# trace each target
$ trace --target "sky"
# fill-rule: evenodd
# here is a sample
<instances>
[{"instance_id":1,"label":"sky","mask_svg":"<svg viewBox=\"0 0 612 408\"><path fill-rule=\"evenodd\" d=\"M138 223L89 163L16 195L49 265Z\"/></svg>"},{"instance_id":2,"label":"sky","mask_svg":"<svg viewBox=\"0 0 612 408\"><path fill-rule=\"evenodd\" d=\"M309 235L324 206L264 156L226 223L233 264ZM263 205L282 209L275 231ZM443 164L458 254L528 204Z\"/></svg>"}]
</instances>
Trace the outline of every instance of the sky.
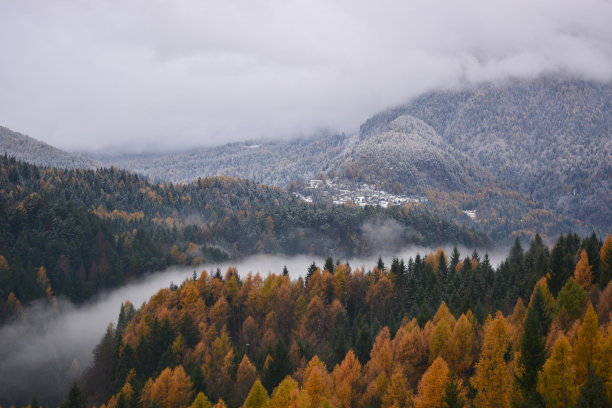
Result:
<instances>
[{"instance_id":1,"label":"sky","mask_svg":"<svg viewBox=\"0 0 612 408\"><path fill-rule=\"evenodd\" d=\"M482 82L556 74L603 81L612 79L612 0L397 0L219 1L104 0L92 1L0 0L0 124L68 151L148 151L177 150L249 139L309 136L323 130L352 133L373 113L403 103L425 91L468 86Z\"/></svg>"}]
</instances>

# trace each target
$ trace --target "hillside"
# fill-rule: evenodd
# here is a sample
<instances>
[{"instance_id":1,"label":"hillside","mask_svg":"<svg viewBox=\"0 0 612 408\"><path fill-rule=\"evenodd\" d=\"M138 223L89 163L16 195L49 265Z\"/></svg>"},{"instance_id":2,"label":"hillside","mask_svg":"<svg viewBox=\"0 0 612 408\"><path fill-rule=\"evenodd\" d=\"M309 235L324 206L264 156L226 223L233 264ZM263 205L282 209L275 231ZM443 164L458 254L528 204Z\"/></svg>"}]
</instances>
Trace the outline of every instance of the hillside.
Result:
<instances>
[{"instance_id":1,"label":"hillside","mask_svg":"<svg viewBox=\"0 0 612 408\"><path fill-rule=\"evenodd\" d=\"M100 167L100 163L94 160L88 159L79 155L72 154L61 150L35 139L4 127L0 126L0 154L7 155L23 161L41 166L62 168L66 169L85 168L93 168Z\"/></svg>"},{"instance_id":2,"label":"hillside","mask_svg":"<svg viewBox=\"0 0 612 408\"><path fill-rule=\"evenodd\" d=\"M385 130L362 132L354 146L342 156L339 166L334 166L339 174L353 181L375 184L388 191L413 193L421 193L433 189L448 191L472 191L478 187L492 182L492 177L482 168L464 154L448 145L436 132L433 128L424 122L408 115L403 115L393 120Z\"/></svg>"},{"instance_id":3,"label":"hillside","mask_svg":"<svg viewBox=\"0 0 612 408\"><path fill-rule=\"evenodd\" d=\"M0 321L19 312L21 305L42 297L52 297L53 292L79 303L105 288L118 286L146 272L162 269L171 264L191 265L261 253L328 255L343 257L393 251L412 245L462 244L471 247L489 247L492 243L486 235L445 220L418 206L389 208L355 208L305 203L283 190L244 180L222 177L199 179L190 184L150 183L139 176L118 169L80 170L43 168L0 156L0 315Z\"/></svg>"},{"instance_id":4,"label":"hillside","mask_svg":"<svg viewBox=\"0 0 612 408\"><path fill-rule=\"evenodd\" d=\"M612 85L586 81L541 78L531 81L513 82L497 86L489 84L461 91L435 92L419 97L406 105L377 115L365 122L360 129L362 134L388 130L396 118L408 114L418 118L429 124L451 146L467 155L491 173L501 187L524 194L554 211L610 229L612 225L612 122Z\"/></svg>"},{"instance_id":5,"label":"hillside","mask_svg":"<svg viewBox=\"0 0 612 408\"><path fill-rule=\"evenodd\" d=\"M219 175L248 179L264 184L285 187L293 180L311 178L315 177L332 162L342 151L347 140L344 135L324 135L316 138L298 139L283 141L261 141L234 143L208 148L200 148L178 153L155 155L120 155L114 156L90 155L93 159L98 160L105 165L123 168L146 176L153 180L180 182L190 182L200 177Z\"/></svg>"},{"instance_id":6,"label":"hillside","mask_svg":"<svg viewBox=\"0 0 612 408\"><path fill-rule=\"evenodd\" d=\"M288 401L320 401L307 406L359 407L409 407L426 399L433 402L425 406L441 406L442 396L452 394L469 407L487 397L508 407L534 397L554 402L564 381L570 382L572 399L609 398L612 385L604 380L612 366L608 352L612 346L612 336L607 328L610 318L612 291L610 266L598 260L612 257L612 239L609 235L604 245L594 236L582 240L572 235L560 239L551 251L537 237L525 252L517 241L503 263L495 269L476 252L462 259L456 248L449 258L442 250L404 261L395 258L387 268L382 259L368 271L330 260L323 269L312 265L303 281L273 274L266 277L250 274L242 277L231 266L223 276L205 271L177 287L162 289L138 310L130 303L123 304L116 327L111 324L94 352L93 365L80 380L90 405L106 403L111 407L140 403L145 407L188 407L195 399L196 406L237 407L296 407ZM577 251L585 259L587 251L594 253L590 264L593 281L580 281L581 265L573 260ZM586 370L584 364L593 364L589 376L603 382L591 387L586 376L574 376L575 370ZM454 390L446 386L453 372ZM559 257L570 261L560 265Z\"/></svg>"}]
</instances>

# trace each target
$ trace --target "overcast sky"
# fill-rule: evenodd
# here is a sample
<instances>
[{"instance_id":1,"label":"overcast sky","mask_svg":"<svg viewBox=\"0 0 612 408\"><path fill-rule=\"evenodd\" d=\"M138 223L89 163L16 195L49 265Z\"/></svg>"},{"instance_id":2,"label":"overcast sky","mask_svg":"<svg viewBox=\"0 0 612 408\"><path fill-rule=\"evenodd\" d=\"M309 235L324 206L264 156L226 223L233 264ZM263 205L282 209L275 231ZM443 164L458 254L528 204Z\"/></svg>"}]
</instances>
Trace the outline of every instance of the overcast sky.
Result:
<instances>
[{"instance_id":1,"label":"overcast sky","mask_svg":"<svg viewBox=\"0 0 612 408\"><path fill-rule=\"evenodd\" d=\"M515 0L285 1L147 1L0 0L0 124L68 150L123 149L135 150L172 149L219 144L248 138L305 136L322 129L351 133L369 116L427 90L513 77L531 77L549 71L605 81L612 79L612 2L603 0Z\"/></svg>"}]
</instances>

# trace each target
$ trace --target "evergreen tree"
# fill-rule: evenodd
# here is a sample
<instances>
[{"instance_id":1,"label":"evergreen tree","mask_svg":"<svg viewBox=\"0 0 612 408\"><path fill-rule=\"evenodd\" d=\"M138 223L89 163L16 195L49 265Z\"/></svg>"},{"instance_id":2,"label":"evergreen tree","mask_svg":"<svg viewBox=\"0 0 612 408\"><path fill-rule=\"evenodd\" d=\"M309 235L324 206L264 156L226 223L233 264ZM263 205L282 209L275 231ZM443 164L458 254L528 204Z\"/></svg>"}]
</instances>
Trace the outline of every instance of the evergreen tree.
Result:
<instances>
[{"instance_id":1,"label":"evergreen tree","mask_svg":"<svg viewBox=\"0 0 612 408\"><path fill-rule=\"evenodd\" d=\"M85 398L76 380L72 385L67 395L67 399L61 407L64 408L86 408Z\"/></svg>"},{"instance_id":2,"label":"evergreen tree","mask_svg":"<svg viewBox=\"0 0 612 408\"><path fill-rule=\"evenodd\" d=\"M521 397L521 405L528 407L543 407L543 402L536 389L538 374L546 360L546 346L542 326L538 317L538 314L534 307L530 306L527 311L527 315L524 324L524 330L520 345L521 354L518 360L518 366L520 374L515 376L522 394Z\"/></svg>"},{"instance_id":3,"label":"evergreen tree","mask_svg":"<svg viewBox=\"0 0 612 408\"><path fill-rule=\"evenodd\" d=\"M314 260L311 265L308 267L307 272L305 279L305 284L307 285L309 280L314 272L318 269L318 267L315 263Z\"/></svg>"},{"instance_id":4,"label":"evergreen tree","mask_svg":"<svg viewBox=\"0 0 612 408\"><path fill-rule=\"evenodd\" d=\"M357 337L355 344L355 352L361 364L365 365L369 359L370 351L372 347L373 342L372 335L371 331L367 323L363 322L358 332Z\"/></svg>"},{"instance_id":5,"label":"evergreen tree","mask_svg":"<svg viewBox=\"0 0 612 408\"><path fill-rule=\"evenodd\" d=\"M384 263L381 256L379 256L376 267L377 267L379 271L384 271L385 267Z\"/></svg>"},{"instance_id":6,"label":"evergreen tree","mask_svg":"<svg viewBox=\"0 0 612 408\"><path fill-rule=\"evenodd\" d=\"M328 270L329 272L333 274L335 269L335 264L334 266L333 258L330 256L329 255L326 259L324 266L324 270Z\"/></svg>"},{"instance_id":7,"label":"evergreen tree","mask_svg":"<svg viewBox=\"0 0 612 408\"><path fill-rule=\"evenodd\" d=\"M444 395L443 400L443 408L463 408L465 404L461 395L461 388L460 383L455 374L452 373L445 387Z\"/></svg>"}]
</instances>

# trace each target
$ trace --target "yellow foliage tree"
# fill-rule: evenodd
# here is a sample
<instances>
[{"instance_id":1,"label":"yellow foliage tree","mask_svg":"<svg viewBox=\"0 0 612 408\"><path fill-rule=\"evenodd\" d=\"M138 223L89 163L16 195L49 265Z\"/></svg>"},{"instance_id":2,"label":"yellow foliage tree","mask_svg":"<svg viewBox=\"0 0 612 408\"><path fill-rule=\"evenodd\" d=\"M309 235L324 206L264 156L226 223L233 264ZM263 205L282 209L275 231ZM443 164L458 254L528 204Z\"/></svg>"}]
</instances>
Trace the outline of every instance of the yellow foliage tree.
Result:
<instances>
[{"instance_id":1,"label":"yellow foliage tree","mask_svg":"<svg viewBox=\"0 0 612 408\"><path fill-rule=\"evenodd\" d=\"M389 386L387 388L382 398L382 408L389 408L393 407L402 408L406 408L410 406L412 399L412 393L410 389L409 391L408 380L399 368L391 377Z\"/></svg>"},{"instance_id":2,"label":"yellow foliage tree","mask_svg":"<svg viewBox=\"0 0 612 408\"><path fill-rule=\"evenodd\" d=\"M445 388L450 376L450 371L446 363L443 358L437 357L424 374L419 383L417 394L414 399L414 408L435 408L443 406L443 400L445 392Z\"/></svg>"},{"instance_id":3,"label":"yellow foliage tree","mask_svg":"<svg viewBox=\"0 0 612 408\"><path fill-rule=\"evenodd\" d=\"M495 318L488 317L484 327L485 334L480 358L476 366L476 371L471 380L474 387L477 391L476 403L478 407L485 408L489 408L506 407L510 406L511 382L511 373L504 357L509 347L510 330L506 321L501 312L498 312Z\"/></svg>"},{"instance_id":4,"label":"yellow foliage tree","mask_svg":"<svg viewBox=\"0 0 612 408\"><path fill-rule=\"evenodd\" d=\"M574 273L574 277L577 283L581 286L586 290L590 287L593 279L592 270L591 265L590 267L588 256L585 250L581 250L580 259L576 265Z\"/></svg>"},{"instance_id":5,"label":"yellow foliage tree","mask_svg":"<svg viewBox=\"0 0 612 408\"><path fill-rule=\"evenodd\" d=\"M331 375L333 386L333 392L332 403L337 408L348 408L356 406L360 393L362 375L361 377L362 366L351 349L345 357L341 364L337 365L332 372Z\"/></svg>"},{"instance_id":6,"label":"yellow foliage tree","mask_svg":"<svg viewBox=\"0 0 612 408\"><path fill-rule=\"evenodd\" d=\"M287 376L274 390L271 398L268 404L268 408L286 408L290 406L292 402L292 395L294 391L298 390L298 383L289 376Z\"/></svg>"},{"instance_id":7,"label":"yellow foliage tree","mask_svg":"<svg viewBox=\"0 0 612 408\"><path fill-rule=\"evenodd\" d=\"M566 337L561 333L555 342L551 356L547 360L539 374L537 389L544 399L547 406L551 408L555 407L566 408L572 406L575 399L574 376L570 361L571 351L570 345Z\"/></svg>"},{"instance_id":8,"label":"yellow foliage tree","mask_svg":"<svg viewBox=\"0 0 612 408\"><path fill-rule=\"evenodd\" d=\"M306 368L304 376L304 404L305 408L320 408L324 403L328 402L331 396L330 378L323 362L315 355Z\"/></svg>"},{"instance_id":9,"label":"yellow foliage tree","mask_svg":"<svg viewBox=\"0 0 612 408\"><path fill-rule=\"evenodd\" d=\"M600 374L600 366L601 336L597 317L591 304L589 303L583 322L578 331L575 342L573 346L572 361L574 368L575 379L578 386L585 382L591 369Z\"/></svg>"},{"instance_id":10,"label":"yellow foliage tree","mask_svg":"<svg viewBox=\"0 0 612 408\"><path fill-rule=\"evenodd\" d=\"M155 400L162 408L179 408L189 406L191 399L191 394L192 384L183 367L179 365L173 370L167 366L155 381L149 380L143 388L142 395L142 400L145 406L150 406Z\"/></svg>"},{"instance_id":11,"label":"yellow foliage tree","mask_svg":"<svg viewBox=\"0 0 612 408\"><path fill-rule=\"evenodd\" d=\"M194 401L191 405L190 408L212 408L212 405L204 393L200 392L199 392Z\"/></svg>"},{"instance_id":12,"label":"yellow foliage tree","mask_svg":"<svg viewBox=\"0 0 612 408\"><path fill-rule=\"evenodd\" d=\"M477 356L478 349L477 332L473 322L463 313L459 318L448 341L446 357L449 365L452 370L459 375L464 375L470 370Z\"/></svg>"},{"instance_id":13,"label":"yellow foliage tree","mask_svg":"<svg viewBox=\"0 0 612 408\"><path fill-rule=\"evenodd\" d=\"M234 389L234 393L236 404L234 405L239 405L239 403L243 401L251 389L253 385L257 378L257 371L255 367L246 355L244 355L238 368L236 376L236 381Z\"/></svg>"},{"instance_id":14,"label":"yellow foliage tree","mask_svg":"<svg viewBox=\"0 0 612 408\"><path fill-rule=\"evenodd\" d=\"M256 380L251 389L242 407L245 408L263 408L267 407L269 402L269 398L267 393L265 389L259 380Z\"/></svg>"}]
</instances>

